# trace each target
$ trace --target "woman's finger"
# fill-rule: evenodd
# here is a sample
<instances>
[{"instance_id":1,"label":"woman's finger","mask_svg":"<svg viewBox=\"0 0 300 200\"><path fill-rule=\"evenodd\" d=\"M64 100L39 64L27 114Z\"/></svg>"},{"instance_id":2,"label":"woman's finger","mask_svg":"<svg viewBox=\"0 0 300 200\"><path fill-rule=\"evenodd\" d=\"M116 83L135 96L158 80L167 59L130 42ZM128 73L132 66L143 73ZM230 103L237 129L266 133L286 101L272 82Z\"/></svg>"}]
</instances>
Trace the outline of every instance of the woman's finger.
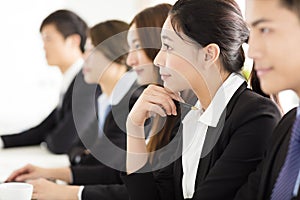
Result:
<instances>
[{"instance_id":1,"label":"woman's finger","mask_svg":"<svg viewBox=\"0 0 300 200\"><path fill-rule=\"evenodd\" d=\"M160 106L155 104L152 104L149 109L150 109L149 114L150 115L154 115L151 113L155 113L163 117L167 117L166 116L165 110Z\"/></svg>"},{"instance_id":2,"label":"woman's finger","mask_svg":"<svg viewBox=\"0 0 300 200\"><path fill-rule=\"evenodd\" d=\"M171 95L167 93L156 90L148 90L145 94L145 99L149 102L153 104L156 104L163 108L168 115L172 115L171 114L175 115L177 114L176 110L176 106L173 100Z\"/></svg>"}]
</instances>

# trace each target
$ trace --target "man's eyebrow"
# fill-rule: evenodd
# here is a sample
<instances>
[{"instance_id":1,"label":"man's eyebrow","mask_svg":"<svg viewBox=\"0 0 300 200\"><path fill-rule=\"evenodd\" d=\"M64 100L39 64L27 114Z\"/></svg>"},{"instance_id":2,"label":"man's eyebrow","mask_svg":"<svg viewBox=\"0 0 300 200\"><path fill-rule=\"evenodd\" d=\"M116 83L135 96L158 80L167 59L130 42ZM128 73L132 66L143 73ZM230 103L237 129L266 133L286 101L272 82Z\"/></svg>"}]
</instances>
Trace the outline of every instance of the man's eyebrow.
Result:
<instances>
[{"instance_id":1,"label":"man's eyebrow","mask_svg":"<svg viewBox=\"0 0 300 200\"><path fill-rule=\"evenodd\" d=\"M261 23L271 22L270 21L272 20L264 19L259 19L251 23L251 27L255 27Z\"/></svg>"}]
</instances>

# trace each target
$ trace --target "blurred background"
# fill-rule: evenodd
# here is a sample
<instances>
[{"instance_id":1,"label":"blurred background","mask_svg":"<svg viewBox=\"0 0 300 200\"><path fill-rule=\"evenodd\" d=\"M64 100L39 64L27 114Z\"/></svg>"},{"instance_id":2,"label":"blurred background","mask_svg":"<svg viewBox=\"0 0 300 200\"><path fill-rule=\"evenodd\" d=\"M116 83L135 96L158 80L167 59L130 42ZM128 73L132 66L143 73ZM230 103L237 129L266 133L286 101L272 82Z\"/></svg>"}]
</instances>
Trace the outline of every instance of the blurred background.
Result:
<instances>
[{"instance_id":1,"label":"blurred background","mask_svg":"<svg viewBox=\"0 0 300 200\"><path fill-rule=\"evenodd\" d=\"M37 124L47 116L57 104L61 79L60 71L55 67L47 65L44 55L43 47L39 29L42 20L52 12L58 9L70 9L78 14L91 26L102 21L110 19L118 19L130 22L133 16L138 12L147 7L160 3L166 3L175 4L175 0L91 0L11 0L1 4L0 11L0 23L1 27L0 38L0 42L1 46L0 51L1 58L0 73L0 134L11 133L27 129ZM292 92L287 92L279 95L285 112L295 105L299 102ZM240 5L244 13L244 0L236 0ZM251 60L247 60L247 66L251 66Z\"/></svg>"}]
</instances>

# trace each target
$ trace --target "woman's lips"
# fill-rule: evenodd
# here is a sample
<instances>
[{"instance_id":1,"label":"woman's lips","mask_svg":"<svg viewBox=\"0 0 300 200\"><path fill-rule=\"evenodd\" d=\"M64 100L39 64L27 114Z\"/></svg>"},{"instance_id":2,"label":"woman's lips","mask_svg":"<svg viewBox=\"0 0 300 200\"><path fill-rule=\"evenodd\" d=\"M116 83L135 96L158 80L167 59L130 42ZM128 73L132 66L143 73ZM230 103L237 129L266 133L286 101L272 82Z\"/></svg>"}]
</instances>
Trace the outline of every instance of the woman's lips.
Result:
<instances>
[{"instance_id":1,"label":"woman's lips","mask_svg":"<svg viewBox=\"0 0 300 200\"><path fill-rule=\"evenodd\" d=\"M168 78L172 76L168 74L161 74L161 79L164 81L168 79Z\"/></svg>"}]
</instances>

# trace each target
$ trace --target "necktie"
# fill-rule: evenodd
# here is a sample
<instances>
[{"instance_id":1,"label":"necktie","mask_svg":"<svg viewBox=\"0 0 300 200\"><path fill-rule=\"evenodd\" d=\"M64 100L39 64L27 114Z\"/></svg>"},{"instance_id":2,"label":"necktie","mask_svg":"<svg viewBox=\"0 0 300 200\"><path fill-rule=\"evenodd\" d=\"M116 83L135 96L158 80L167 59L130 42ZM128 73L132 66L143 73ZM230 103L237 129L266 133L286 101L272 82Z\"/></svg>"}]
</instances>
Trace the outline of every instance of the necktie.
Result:
<instances>
[{"instance_id":1,"label":"necktie","mask_svg":"<svg viewBox=\"0 0 300 200\"><path fill-rule=\"evenodd\" d=\"M300 116L298 115L298 111L297 116L297 117L294 123L291 136L289 147L285 162L278 177L274 188L273 189L272 193L271 200L291 200L293 196L293 192L294 188L298 175L300 167ZM299 112L299 107L298 110Z\"/></svg>"}]
</instances>

